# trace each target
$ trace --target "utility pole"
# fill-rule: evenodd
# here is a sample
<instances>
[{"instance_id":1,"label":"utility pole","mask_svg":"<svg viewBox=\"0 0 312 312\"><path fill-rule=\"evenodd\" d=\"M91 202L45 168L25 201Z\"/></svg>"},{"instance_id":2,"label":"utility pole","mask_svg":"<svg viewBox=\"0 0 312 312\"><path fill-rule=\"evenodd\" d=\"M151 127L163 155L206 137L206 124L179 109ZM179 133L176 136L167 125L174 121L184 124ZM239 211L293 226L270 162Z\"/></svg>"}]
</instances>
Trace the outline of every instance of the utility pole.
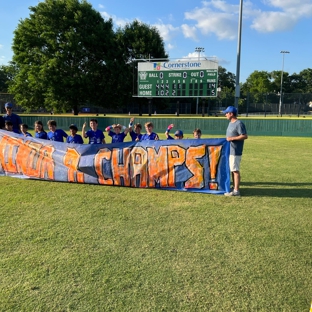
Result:
<instances>
[{"instance_id":1,"label":"utility pole","mask_svg":"<svg viewBox=\"0 0 312 312\"><path fill-rule=\"evenodd\" d=\"M235 102L234 106L238 109L238 101L240 97L240 83L239 85L240 77L240 62L241 46L241 42L242 22L242 16L243 4L243 0L240 0L239 20L238 29L238 34L237 53L237 58L236 73L236 77L235 96Z\"/></svg>"},{"instance_id":2,"label":"utility pole","mask_svg":"<svg viewBox=\"0 0 312 312\"><path fill-rule=\"evenodd\" d=\"M283 79L284 63L284 56L287 52L287 54L291 53L288 51L280 51L281 54L282 52L282 63L281 80L280 94L279 105L279 116L282 117L282 109L283 95L282 97L283 91L282 87L283 85Z\"/></svg>"}]
</instances>

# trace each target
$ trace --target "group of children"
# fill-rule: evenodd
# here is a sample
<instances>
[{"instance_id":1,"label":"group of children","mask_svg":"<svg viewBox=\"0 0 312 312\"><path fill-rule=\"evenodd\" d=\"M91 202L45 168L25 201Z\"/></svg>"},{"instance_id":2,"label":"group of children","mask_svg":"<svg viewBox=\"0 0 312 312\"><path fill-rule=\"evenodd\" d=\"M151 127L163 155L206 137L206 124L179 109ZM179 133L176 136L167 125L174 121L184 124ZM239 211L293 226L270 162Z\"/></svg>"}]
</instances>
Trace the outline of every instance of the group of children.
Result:
<instances>
[{"instance_id":1,"label":"group of children","mask_svg":"<svg viewBox=\"0 0 312 312\"><path fill-rule=\"evenodd\" d=\"M69 127L70 136L63 129L57 129L57 124L55 120L49 120L47 124L49 132L45 131L41 120L36 121L34 126L35 130L35 136L36 138L62 142L71 143L82 144L84 143L83 138L89 138L89 144L105 144L105 136L102 130L98 129L98 121L95 119L91 119L89 124L91 129L86 130L86 121L83 125L82 130L82 136L77 134L78 130L77 126L72 123ZM159 137L157 133L153 132L153 122L146 122L145 127L146 133L142 135L142 125L139 123L134 124L134 118L131 117L128 128L119 124L114 124L105 128L105 130L112 139L111 143L116 143L123 142L129 132L132 141L155 140L159 140ZM168 140L179 139L183 139L183 130L175 130L174 137L170 136L169 132L175 126L171 123L166 130L165 135ZM28 124L20 124L20 135L27 137L33 136L28 131ZM201 130L197 128L193 132L194 138L199 139L201 138ZM5 129L9 131L13 131L13 124L9 121L5 123Z\"/></svg>"}]
</instances>

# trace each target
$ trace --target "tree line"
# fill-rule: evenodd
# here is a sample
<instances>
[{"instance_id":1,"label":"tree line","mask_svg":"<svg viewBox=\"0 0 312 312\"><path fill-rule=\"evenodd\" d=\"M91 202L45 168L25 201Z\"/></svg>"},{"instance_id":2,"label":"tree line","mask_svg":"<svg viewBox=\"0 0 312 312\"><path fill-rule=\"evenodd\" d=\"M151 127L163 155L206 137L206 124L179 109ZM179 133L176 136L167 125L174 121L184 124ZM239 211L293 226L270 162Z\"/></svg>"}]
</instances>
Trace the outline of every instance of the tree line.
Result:
<instances>
[{"instance_id":1,"label":"tree line","mask_svg":"<svg viewBox=\"0 0 312 312\"><path fill-rule=\"evenodd\" d=\"M16 102L25 109L32 110L37 110L41 107L59 112L72 111L77 115L80 107L89 105L108 108L122 107L134 101L139 105L147 105L147 100L142 98L133 98L137 88L137 63L143 59L160 59L169 60L162 37L156 28L136 20L114 30L112 19L104 20L98 11L94 10L86 0L45 0L37 5L29 8L30 14L28 18L20 21L15 30L12 47L14 56L9 64L0 66L0 92L12 93ZM280 91L281 77L281 71L274 71L270 73L265 71L254 71L241 86L241 93L243 98L248 93L276 93ZM283 75L283 93L312 93L312 69L308 68L297 74L290 75L285 71ZM222 94L235 94L235 75L219 65L219 87ZM169 99L153 99L153 104L159 107L165 107Z\"/></svg>"}]
</instances>

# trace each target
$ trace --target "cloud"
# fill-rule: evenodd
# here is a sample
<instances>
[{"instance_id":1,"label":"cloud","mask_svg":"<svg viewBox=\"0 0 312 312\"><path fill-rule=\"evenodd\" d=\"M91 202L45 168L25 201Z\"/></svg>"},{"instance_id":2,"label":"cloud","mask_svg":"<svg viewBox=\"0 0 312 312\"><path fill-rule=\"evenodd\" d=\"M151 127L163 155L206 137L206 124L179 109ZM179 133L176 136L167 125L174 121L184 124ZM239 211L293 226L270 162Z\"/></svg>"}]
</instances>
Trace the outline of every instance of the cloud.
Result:
<instances>
[{"instance_id":1,"label":"cloud","mask_svg":"<svg viewBox=\"0 0 312 312\"><path fill-rule=\"evenodd\" d=\"M251 27L259 32L265 33L270 32L283 31L292 29L293 27L296 23L296 19L292 17L288 17L286 13L282 12L261 12L253 21Z\"/></svg>"},{"instance_id":2,"label":"cloud","mask_svg":"<svg viewBox=\"0 0 312 312\"><path fill-rule=\"evenodd\" d=\"M196 32L197 32L197 28L194 26L190 26L186 24L182 24L184 25L181 25L181 27L183 34L185 38L192 38L195 40L193 41L198 41L198 40Z\"/></svg>"},{"instance_id":3,"label":"cloud","mask_svg":"<svg viewBox=\"0 0 312 312\"><path fill-rule=\"evenodd\" d=\"M6 62L6 57L2 55L0 55L0 64L5 64Z\"/></svg>"},{"instance_id":4,"label":"cloud","mask_svg":"<svg viewBox=\"0 0 312 312\"><path fill-rule=\"evenodd\" d=\"M299 2L295 0L267 0L263 3L266 5L273 8L275 10L263 11L259 12L254 18L251 25L251 28L263 33L269 32L284 31L290 30L303 18L307 18L312 16L312 5L311 0L302 0Z\"/></svg>"},{"instance_id":5,"label":"cloud","mask_svg":"<svg viewBox=\"0 0 312 312\"><path fill-rule=\"evenodd\" d=\"M246 25L258 32L264 33L269 32L287 31L291 29L303 18L308 18L312 16L312 4L311 0L263 0L262 3L257 5L248 0L243 3L243 28ZM183 33L186 38L192 38L196 41L198 38L197 33L199 32L206 36L214 35L220 40L234 40L237 36L238 17L239 11L239 5L234 5L222 0L202 1L202 7L197 7L190 11L184 13L185 20L194 21L194 25L186 24L182 24L181 27Z\"/></svg>"},{"instance_id":6,"label":"cloud","mask_svg":"<svg viewBox=\"0 0 312 312\"><path fill-rule=\"evenodd\" d=\"M123 27L128 23L134 22L132 21L134 20L127 19L123 19L116 17L118 16L112 15L104 11L103 11L99 13L101 14L101 16L106 20L110 19L110 18L112 19L114 24L119 27Z\"/></svg>"},{"instance_id":7,"label":"cloud","mask_svg":"<svg viewBox=\"0 0 312 312\"><path fill-rule=\"evenodd\" d=\"M153 25L152 26L156 27L159 31L160 35L163 39L164 41L168 41L172 40L173 36L174 38L176 34L179 30L179 28L174 26L170 24L164 24L160 19L159 23L157 23Z\"/></svg>"},{"instance_id":8,"label":"cloud","mask_svg":"<svg viewBox=\"0 0 312 312\"><path fill-rule=\"evenodd\" d=\"M167 44L167 49L169 50L173 50L175 47L176 46L170 43Z\"/></svg>"},{"instance_id":9,"label":"cloud","mask_svg":"<svg viewBox=\"0 0 312 312\"><path fill-rule=\"evenodd\" d=\"M215 34L219 40L228 39L232 40L235 39L237 31L237 15L238 5L230 5L223 1L219 1L213 0L211 1L204 1L202 9L197 7L191 11L184 14L186 20L192 20L196 21L196 25L189 27L195 34L195 29L197 29L204 35L208 35ZM187 38L188 32L183 31L184 34Z\"/></svg>"}]
</instances>

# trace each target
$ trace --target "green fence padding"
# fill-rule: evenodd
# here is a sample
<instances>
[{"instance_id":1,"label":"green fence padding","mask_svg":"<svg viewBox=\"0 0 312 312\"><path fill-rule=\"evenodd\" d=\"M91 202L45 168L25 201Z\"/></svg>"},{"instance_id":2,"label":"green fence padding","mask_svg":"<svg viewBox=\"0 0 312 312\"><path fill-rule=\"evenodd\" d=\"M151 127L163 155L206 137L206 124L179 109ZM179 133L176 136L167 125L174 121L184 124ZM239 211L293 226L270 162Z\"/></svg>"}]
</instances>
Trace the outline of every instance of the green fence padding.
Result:
<instances>
[{"instance_id":1,"label":"green fence padding","mask_svg":"<svg viewBox=\"0 0 312 312\"><path fill-rule=\"evenodd\" d=\"M154 131L158 133L164 133L166 130L168 125L172 123L175 125L174 129L180 129L186 133L192 133L195 128L200 128L205 135L220 135L224 136L228 123L225 117L221 116L217 117L196 117L192 118L180 117L164 118L152 116L135 116L135 123L142 123L142 132L144 132L144 124L150 120L154 125ZM270 119L254 119L241 117L240 119L245 123L249 135L286 136L301 136L303 137L312 136L312 119ZM93 118L98 120L99 129L104 130L107 126L115 123L119 123L123 125L128 126L130 118L105 116L53 116L21 115L22 121L28 125L30 129L34 129L34 122L37 120L41 120L45 126L45 130L47 130L47 121L51 119L55 120L57 123L57 127L65 130L68 130L70 124L76 124L80 132L84 121L89 125L89 120Z\"/></svg>"}]
</instances>

